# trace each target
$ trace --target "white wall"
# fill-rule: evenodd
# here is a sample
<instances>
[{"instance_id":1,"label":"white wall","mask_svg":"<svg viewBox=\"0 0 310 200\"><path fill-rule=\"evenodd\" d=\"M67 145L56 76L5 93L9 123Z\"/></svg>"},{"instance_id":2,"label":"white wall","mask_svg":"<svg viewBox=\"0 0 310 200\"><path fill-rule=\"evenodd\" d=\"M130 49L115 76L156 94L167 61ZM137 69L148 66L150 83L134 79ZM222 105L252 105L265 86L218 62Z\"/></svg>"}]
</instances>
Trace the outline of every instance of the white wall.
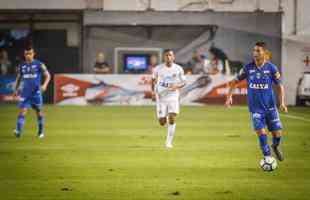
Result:
<instances>
[{"instance_id":1,"label":"white wall","mask_svg":"<svg viewBox=\"0 0 310 200\"><path fill-rule=\"evenodd\" d=\"M305 70L309 70L302 61L305 59L306 55L310 56L310 52L304 51L310 48L310 16L307 12L307 8L309 8L310 4L310 0L298 0L298 7L297 30L295 30L294 21L294 1L290 0L284 0L284 12L282 26L283 35L282 42L282 74L284 78L284 85L286 93L287 93L286 98L288 105L295 105L295 102L297 90L297 83L302 74Z\"/></svg>"},{"instance_id":2,"label":"white wall","mask_svg":"<svg viewBox=\"0 0 310 200\"><path fill-rule=\"evenodd\" d=\"M0 0L0 9L84 9L87 7L99 7L103 6L105 10L146 10L148 0ZM229 2L232 0L208 0L208 4L198 2L207 2L204 0L152 0L151 7L157 10L177 10L192 2L196 2L187 8L186 10L203 10L209 8L216 10L231 11L252 11L256 9L257 5L256 0L234 0L232 4L230 3L219 3L222 2ZM278 0L260 0L259 6L267 11L276 11L278 8ZM88 1L89 6L86 5Z\"/></svg>"},{"instance_id":3,"label":"white wall","mask_svg":"<svg viewBox=\"0 0 310 200\"><path fill-rule=\"evenodd\" d=\"M0 0L0 9L84 9L86 4L84 0Z\"/></svg>"},{"instance_id":4,"label":"white wall","mask_svg":"<svg viewBox=\"0 0 310 200\"><path fill-rule=\"evenodd\" d=\"M283 64L283 69L282 74L283 72L285 90L287 95L286 96L286 100L289 105L295 105L297 90L297 85L298 81L302 76L303 72L307 70L303 61L305 58L305 54L308 54L304 51L306 46L310 47L310 43L307 44L303 42L301 42L290 40L286 40L284 41L283 42L283 48L284 50L282 54L283 58L282 60ZM307 53L310 55L310 52Z\"/></svg>"},{"instance_id":5,"label":"white wall","mask_svg":"<svg viewBox=\"0 0 310 200\"><path fill-rule=\"evenodd\" d=\"M300 35L310 35L310 16L309 12L310 6L310 1L308 0L299 0L298 3L298 17L297 30L297 34Z\"/></svg>"}]
</instances>

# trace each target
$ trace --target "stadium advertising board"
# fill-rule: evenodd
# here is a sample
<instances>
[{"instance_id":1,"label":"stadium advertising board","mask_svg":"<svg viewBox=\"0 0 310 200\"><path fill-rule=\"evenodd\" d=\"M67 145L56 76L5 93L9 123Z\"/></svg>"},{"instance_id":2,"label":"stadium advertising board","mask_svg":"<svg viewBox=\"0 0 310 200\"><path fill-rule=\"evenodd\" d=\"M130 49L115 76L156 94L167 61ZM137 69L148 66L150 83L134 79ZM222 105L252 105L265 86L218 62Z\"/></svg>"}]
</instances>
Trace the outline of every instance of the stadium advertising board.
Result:
<instances>
[{"instance_id":1,"label":"stadium advertising board","mask_svg":"<svg viewBox=\"0 0 310 200\"><path fill-rule=\"evenodd\" d=\"M14 93L14 89L16 77L14 76L0 76L0 102L11 102L16 101L16 98L14 98L13 93Z\"/></svg>"},{"instance_id":2,"label":"stadium advertising board","mask_svg":"<svg viewBox=\"0 0 310 200\"><path fill-rule=\"evenodd\" d=\"M100 105L152 105L155 103L151 97L151 75L93 75L87 74L83 75L71 74L56 74L54 80L54 103L58 105L89 105L93 104ZM180 102L184 105L223 104L228 90L227 85L234 77L220 74L219 74L217 75L189 75L186 77L187 81L187 85L180 91ZM247 90L245 81L240 83L234 92L235 94L235 103L245 105Z\"/></svg>"}]
</instances>

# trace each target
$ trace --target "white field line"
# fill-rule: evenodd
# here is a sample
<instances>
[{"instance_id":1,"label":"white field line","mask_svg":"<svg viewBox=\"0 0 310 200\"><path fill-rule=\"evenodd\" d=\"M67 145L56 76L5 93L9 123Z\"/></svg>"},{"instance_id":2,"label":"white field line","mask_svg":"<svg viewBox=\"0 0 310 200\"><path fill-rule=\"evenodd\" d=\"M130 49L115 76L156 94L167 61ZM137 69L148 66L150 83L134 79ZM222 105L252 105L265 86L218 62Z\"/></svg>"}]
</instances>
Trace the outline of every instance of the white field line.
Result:
<instances>
[{"instance_id":1,"label":"white field line","mask_svg":"<svg viewBox=\"0 0 310 200\"><path fill-rule=\"evenodd\" d=\"M310 119L308 118L303 117L294 115L286 114L279 114L283 117L284 117L298 120L306 122L310 122Z\"/></svg>"}]
</instances>

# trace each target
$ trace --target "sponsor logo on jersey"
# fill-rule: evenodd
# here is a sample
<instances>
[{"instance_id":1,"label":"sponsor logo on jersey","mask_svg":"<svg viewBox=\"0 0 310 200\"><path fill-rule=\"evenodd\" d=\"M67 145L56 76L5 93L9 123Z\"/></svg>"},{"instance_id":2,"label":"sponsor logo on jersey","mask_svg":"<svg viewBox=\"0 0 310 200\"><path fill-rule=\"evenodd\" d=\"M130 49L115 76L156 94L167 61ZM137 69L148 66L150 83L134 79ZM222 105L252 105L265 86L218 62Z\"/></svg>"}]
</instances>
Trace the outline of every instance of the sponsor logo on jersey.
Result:
<instances>
[{"instance_id":1,"label":"sponsor logo on jersey","mask_svg":"<svg viewBox=\"0 0 310 200\"><path fill-rule=\"evenodd\" d=\"M164 87L169 87L169 83L165 82L159 82L159 86Z\"/></svg>"},{"instance_id":2,"label":"sponsor logo on jersey","mask_svg":"<svg viewBox=\"0 0 310 200\"><path fill-rule=\"evenodd\" d=\"M258 84L254 83L250 83L249 86L251 89L268 89L269 88L268 84L261 84L263 83Z\"/></svg>"},{"instance_id":3,"label":"sponsor logo on jersey","mask_svg":"<svg viewBox=\"0 0 310 200\"><path fill-rule=\"evenodd\" d=\"M23 77L25 79L32 79L37 78L37 74L24 74Z\"/></svg>"}]
</instances>

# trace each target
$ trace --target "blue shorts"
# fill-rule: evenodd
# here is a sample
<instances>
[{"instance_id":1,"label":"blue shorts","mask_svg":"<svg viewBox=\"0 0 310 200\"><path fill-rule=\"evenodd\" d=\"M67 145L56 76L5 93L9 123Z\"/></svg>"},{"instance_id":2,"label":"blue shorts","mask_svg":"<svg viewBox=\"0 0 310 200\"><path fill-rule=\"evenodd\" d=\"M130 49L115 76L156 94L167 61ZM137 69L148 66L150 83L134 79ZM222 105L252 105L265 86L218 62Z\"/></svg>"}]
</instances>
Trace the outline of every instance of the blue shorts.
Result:
<instances>
[{"instance_id":1,"label":"blue shorts","mask_svg":"<svg viewBox=\"0 0 310 200\"><path fill-rule=\"evenodd\" d=\"M256 131L264 128L267 127L270 132L277 131L282 129L282 124L280 120L278 111L276 109L274 110L269 111L262 113L251 113L250 112L252 121L253 129Z\"/></svg>"},{"instance_id":2,"label":"blue shorts","mask_svg":"<svg viewBox=\"0 0 310 200\"><path fill-rule=\"evenodd\" d=\"M23 97L21 96L18 106L20 108L28 108L32 107L33 108L40 109L43 105L43 99L41 94L35 94L35 95L28 97Z\"/></svg>"}]
</instances>

